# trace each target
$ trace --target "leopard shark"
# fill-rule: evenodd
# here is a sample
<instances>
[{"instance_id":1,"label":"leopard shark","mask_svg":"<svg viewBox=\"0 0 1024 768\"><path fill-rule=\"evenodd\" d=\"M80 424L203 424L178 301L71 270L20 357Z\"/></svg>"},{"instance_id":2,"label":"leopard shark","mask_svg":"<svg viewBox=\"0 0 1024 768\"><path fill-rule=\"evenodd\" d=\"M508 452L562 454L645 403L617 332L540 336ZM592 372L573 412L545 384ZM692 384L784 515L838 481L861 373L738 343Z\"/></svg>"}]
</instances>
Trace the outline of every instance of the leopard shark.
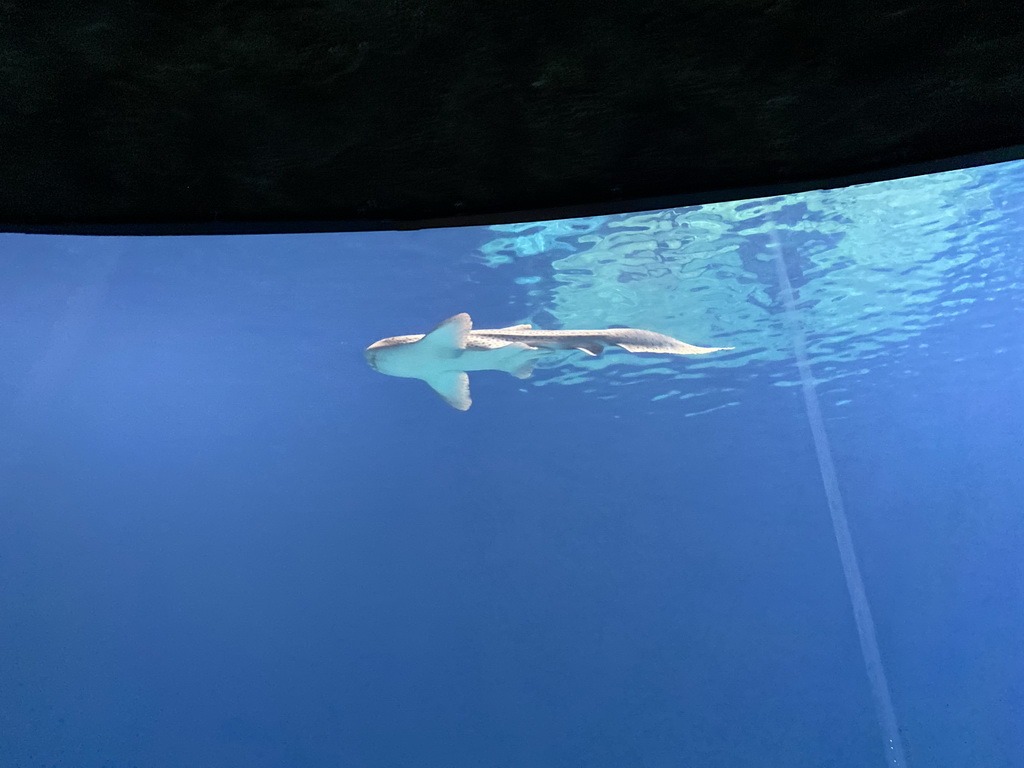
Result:
<instances>
[{"instance_id":1,"label":"leopard shark","mask_svg":"<svg viewBox=\"0 0 1024 768\"><path fill-rule=\"evenodd\" d=\"M537 360L558 351L577 350L591 356L597 356L610 346L634 353L694 355L730 350L734 347L698 347L655 332L626 328L599 330L535 330L529 323L501 328L473 330L470 315L461 313L447 319L425 334L388 337L371 344L364 352L367 362L374 370L390 376L419 379L427 383L451 406L461 411L469 410L471 402L468 372L488 370L504 371L521 379L530 378Z\"/></svg>"}]
</instances>

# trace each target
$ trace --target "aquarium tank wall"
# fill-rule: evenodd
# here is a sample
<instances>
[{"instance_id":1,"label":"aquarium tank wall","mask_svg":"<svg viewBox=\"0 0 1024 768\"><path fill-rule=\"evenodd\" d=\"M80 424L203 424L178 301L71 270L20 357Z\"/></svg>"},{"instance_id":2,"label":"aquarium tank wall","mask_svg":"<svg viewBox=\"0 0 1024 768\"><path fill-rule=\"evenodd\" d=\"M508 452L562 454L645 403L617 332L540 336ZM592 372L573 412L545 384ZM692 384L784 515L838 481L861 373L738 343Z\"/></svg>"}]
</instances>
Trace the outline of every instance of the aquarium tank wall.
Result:
<instances>
[{"instance_id":1,"label":"aquarium tank wall","mask_svg":"<svg viewBox=\"0 0 1024 768\"><path fill-rule=\"evenodd\" d=\"M0 234L0 766L14 768L290 768L805 767L1015 768L1024 762L1024 166L1015 162L852 187L631 214L409 232L144 238ZM629 351L626 331L646 331L713 352ZM378 340L406 336L394 359L366 352Z\"/></svg>"}]
</instances>

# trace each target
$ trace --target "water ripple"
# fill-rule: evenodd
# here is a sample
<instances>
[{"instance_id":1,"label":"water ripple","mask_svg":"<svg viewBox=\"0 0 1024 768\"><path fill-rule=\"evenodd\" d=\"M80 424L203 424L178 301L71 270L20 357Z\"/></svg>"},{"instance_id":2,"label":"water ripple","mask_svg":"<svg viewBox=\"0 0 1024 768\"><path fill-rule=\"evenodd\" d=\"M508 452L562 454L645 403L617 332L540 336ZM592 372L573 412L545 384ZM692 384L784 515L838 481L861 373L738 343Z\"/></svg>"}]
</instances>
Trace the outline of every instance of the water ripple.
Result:
<instances>
[{"instance_id":1,"label":"water ripple","mask_svg":"<svg viewBox=\"0 0 1024 768\"><path fill-rule=\"evenodd\" d=\"M909 350L929 352L928 342L911 343L977 308L999 292L1023 292L1024 262L1016 257L1023 234L1024 162L999 165L834 190L625 215L492 227L496 235L478 254L490 266L515 272L514 281L530 286L531 314L523 319L546 327L591 328L618 325L653 329L699 345L735 346L737 351L667 364L625 355L560 360L535 380L540 386L593 384L600 378L609 388L644 382L664 382L651 399L694 400L713 395L722 408L723 371L740 369L751 374L748 383L768 376L777 386L793 386L792 346L772 262L771 239L780 241L808 337L809 354L821 384L868 374Z\"/></svg>"}]
</instances>

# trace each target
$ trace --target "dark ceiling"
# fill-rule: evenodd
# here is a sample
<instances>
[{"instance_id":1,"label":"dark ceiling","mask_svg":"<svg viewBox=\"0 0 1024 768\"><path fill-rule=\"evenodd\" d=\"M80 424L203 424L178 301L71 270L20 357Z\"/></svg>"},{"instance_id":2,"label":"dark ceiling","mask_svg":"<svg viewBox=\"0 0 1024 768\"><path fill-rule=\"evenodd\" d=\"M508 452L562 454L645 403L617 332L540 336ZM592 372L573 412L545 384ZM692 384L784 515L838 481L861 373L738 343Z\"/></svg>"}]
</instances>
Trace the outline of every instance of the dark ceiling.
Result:
<instances>
[{"instance_id":1,"label":"dark ceiling","mask_svg":"<svg viewBox=\"0 0 1024 768\"><path fill-rule=\"evenodd\" d=\"M137 233L283 231L409 227L501 221L636 209L806 188L1014 157L1024 153L1024 2L957 0L639 0L635 2L330 0L254 4L230 1L107 3L0 0L0 229L20 231Z\"/></svg>"}]
</instances>

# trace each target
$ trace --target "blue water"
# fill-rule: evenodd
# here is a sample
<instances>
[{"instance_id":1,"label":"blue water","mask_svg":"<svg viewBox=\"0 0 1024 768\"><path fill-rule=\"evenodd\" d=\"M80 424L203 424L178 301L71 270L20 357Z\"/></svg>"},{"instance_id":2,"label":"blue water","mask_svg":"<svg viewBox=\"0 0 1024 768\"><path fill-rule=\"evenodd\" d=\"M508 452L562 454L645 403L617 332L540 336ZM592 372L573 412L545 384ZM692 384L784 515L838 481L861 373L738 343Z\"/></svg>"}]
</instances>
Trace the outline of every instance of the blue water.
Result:
<instances>
[{"instance_id":1,"label":"blue water","mask_svg":"<svg viewBox=\"0 0 1024 768\"><path fill-rule=\"evenodd\" d=\"M839 556L806 407L806 386L817 395L908 766L1002 768L1024 765L1024 164L1009 164L828 192L642 214L501 227L397 233L209 238L108 239L1 236L0 246L0 767L175 768L662 766L856 768L890 764ZM473 409L455 412L420 381L384 377L365 365L361 349L382 336L420 332L463 310L482 328L529 322L544 328L633 325L736 351L697 358L568 357L522 381L500 373L473 373ZM792 340L804 330L812 378L801 377ZM796 295L788 311L775 270L780 256Z\"/></svg>"}]
</instances>

